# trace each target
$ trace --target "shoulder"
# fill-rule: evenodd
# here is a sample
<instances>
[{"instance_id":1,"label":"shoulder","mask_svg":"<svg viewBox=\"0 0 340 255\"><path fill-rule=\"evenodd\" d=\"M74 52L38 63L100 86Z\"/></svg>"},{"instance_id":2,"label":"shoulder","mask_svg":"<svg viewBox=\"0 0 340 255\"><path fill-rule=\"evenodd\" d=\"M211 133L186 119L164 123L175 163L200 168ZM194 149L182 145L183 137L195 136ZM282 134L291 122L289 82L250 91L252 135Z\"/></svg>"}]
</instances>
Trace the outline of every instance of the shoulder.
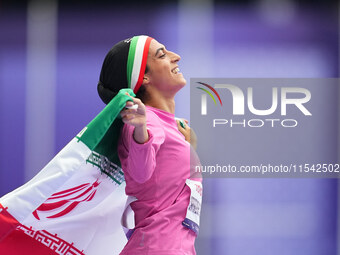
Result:
<instances>
[{"instance_id":1,"label":"shoulder","mask_svg":"<svg viewBox=\"0 0 340 255\"><path fill-rule=\"evenodd\" d=\"M151 125L162 126L160 117L153 111L149 108L147 106L146 111L146 113L147 125Z\"/></svg>"},{"instance_id":2,"label":"shoulder","mask_svg":"<svg viewBox=\"0 0 340 255\"><path fill-rule=\"evenodd\" d=\"M164 142L165 134L164 125L163 125L160 117L154 112L149 108L146 108L147 128L150 135L155 138L158 142L162 143Z\"/></svg>"}]
</instances>

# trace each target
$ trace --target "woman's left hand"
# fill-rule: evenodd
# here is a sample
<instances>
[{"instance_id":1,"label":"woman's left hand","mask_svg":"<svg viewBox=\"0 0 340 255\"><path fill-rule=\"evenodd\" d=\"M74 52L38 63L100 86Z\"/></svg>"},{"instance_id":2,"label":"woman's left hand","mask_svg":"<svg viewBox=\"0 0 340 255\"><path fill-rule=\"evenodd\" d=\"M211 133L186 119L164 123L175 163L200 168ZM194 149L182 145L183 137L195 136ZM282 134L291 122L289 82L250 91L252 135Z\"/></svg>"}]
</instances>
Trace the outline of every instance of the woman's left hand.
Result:
<instances>
[{"instance_id":1,"label":"woman's left hand","mask_svg":"<svg viewBox=\"0 0 340 255\"><path fill-rule=\"evenodd\" d=\"M183 119L185 123L185 124L182 122L184 125L184 127L181 126L180 120L176 120L178 128L178 130L184 135L186 142L187 140L196 151L197 145L197 137L194 131L189 127L188 122L187 120Z\"/></svg>"}]
</instances>

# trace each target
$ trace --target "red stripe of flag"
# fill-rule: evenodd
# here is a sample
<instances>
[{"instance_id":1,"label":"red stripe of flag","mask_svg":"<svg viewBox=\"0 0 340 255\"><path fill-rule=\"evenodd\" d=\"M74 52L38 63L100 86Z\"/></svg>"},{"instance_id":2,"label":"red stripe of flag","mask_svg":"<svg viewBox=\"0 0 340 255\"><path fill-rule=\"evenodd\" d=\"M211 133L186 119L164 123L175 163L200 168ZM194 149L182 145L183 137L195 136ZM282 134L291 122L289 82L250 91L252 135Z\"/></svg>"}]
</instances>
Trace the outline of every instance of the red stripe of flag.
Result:
<instances>
[{"instance_id":1,"label":"red stripe of flag","mask_svg":"<svg viewBox=\"0 0 340 255\"><path fill-rule=\"evenodd\" d=\"M7 213L7 208L4 208L0 203L0 242L8 235L20 225L20 224L8 211Z\"/></svg>"}]
</instances>

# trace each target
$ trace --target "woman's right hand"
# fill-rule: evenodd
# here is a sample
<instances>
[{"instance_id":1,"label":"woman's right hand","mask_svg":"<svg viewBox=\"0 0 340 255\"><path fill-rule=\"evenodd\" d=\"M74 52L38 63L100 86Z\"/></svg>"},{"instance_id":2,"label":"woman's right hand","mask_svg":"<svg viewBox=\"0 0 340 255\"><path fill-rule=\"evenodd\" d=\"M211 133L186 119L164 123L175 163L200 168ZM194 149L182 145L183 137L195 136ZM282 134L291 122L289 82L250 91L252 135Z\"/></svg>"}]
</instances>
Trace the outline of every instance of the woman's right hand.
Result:
<instances>
[{"instance_id":1,"label":"woman's right hand","mask_svg":"<svg viewBox=\"0 0 340 255\"><path fill-rule=\"evenodd\" d=\"M185 122L184 127L181 125L180 120L176 120L178 128L178 130L184 135L186 142L187 140L196 151L197 145L197 138L196 134L193 129L192 130L188 124L188 120L184 119L181 119Z\"/></svg>"},{"instance_id":2,"label":"woman's right hand","mask_svg":"<svg viewBox=\"0 0 340 255\"><path fill-rule=\"evenodd\" d=\"M128 101L126 103L126 107L130 107L136 104L139 108L135 109L124 108L120 113L122 120L125 124L131 125L135 127L133 136L135 141L140 144L144 143L148 141L149 137L146 126L146 110L145 106L140 99L136 98L134 98L129 95L133 101L134 102Z\"/></svg>"}]
</instances>

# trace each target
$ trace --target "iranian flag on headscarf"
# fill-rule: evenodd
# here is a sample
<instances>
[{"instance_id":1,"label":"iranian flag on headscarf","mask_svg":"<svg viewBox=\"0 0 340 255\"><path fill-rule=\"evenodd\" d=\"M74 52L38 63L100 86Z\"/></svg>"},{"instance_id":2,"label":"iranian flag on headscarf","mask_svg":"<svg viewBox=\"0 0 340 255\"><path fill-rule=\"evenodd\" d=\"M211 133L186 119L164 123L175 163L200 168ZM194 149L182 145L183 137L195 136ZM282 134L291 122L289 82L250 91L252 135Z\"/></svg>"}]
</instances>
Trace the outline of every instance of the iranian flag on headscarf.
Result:
<instances>
[{"instance_id":1,"label":"iranian flag on headscarf","mask_svg":"<svg viewBox=\"0 0 340 255\"><path fill-rule=\"evenodd\" d=\"M124 174L121 169L117 151L117 144L122 121L117 117L127 101L132 99L126 93L134 96L132 89L123 89L118 94L78 135L73 139L30 181L0 199L0 254L13 255L33 254L37 255L46 254L50 255L57 254L69 255L82 254L92 255L119 254L127 241L121 223L121 218L126 202Z\"/></svg>"}]
</instances>

